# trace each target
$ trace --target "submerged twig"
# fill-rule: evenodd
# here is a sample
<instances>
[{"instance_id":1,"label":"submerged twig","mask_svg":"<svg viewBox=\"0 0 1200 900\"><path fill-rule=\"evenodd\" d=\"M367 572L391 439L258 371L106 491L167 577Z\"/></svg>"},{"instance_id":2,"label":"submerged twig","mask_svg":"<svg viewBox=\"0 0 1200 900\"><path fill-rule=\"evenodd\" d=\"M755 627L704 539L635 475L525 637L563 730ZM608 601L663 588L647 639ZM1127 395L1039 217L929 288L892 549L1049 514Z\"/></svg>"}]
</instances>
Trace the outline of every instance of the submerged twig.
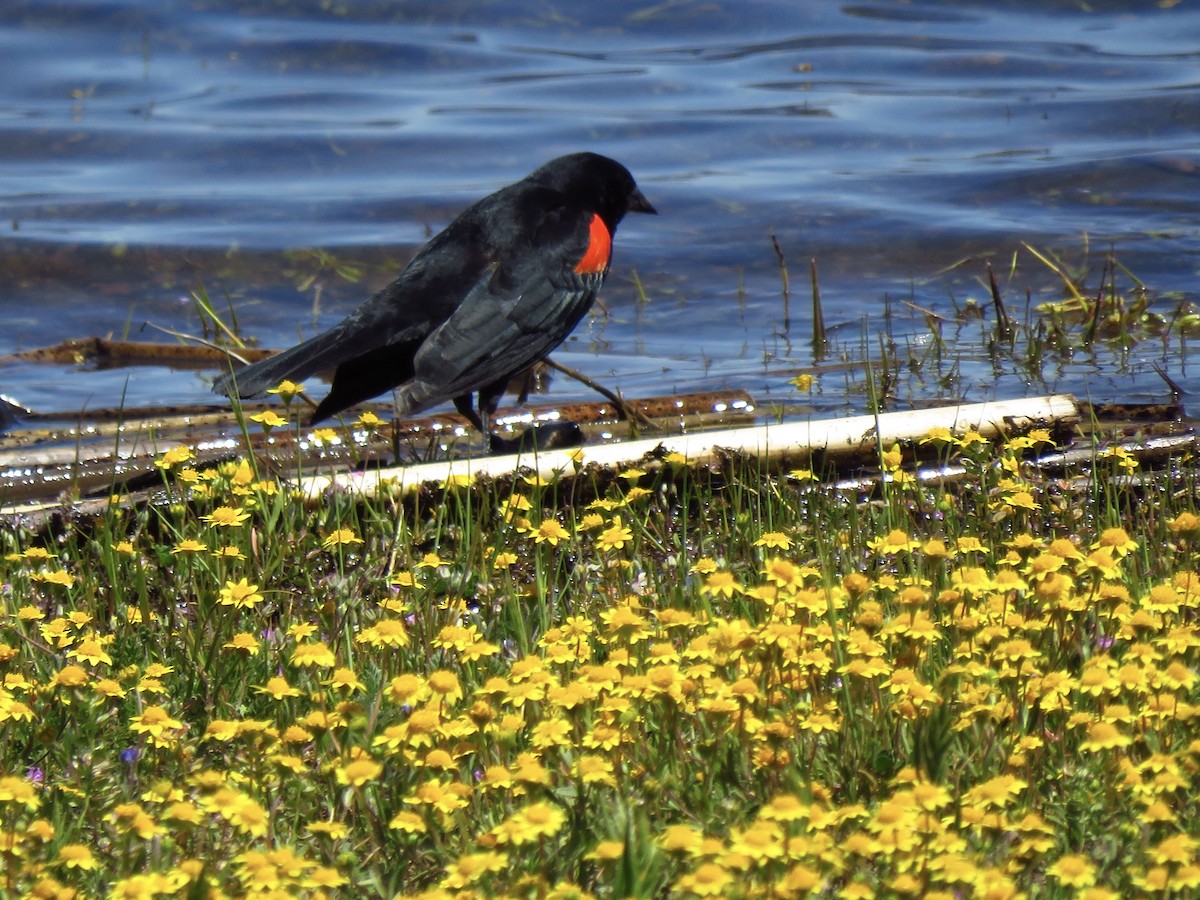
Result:
<instances>
[{"instance_id":1,"label":"submerged twig","mask_svg":"<svg viewBox=\"0 0 1200 900\"><path fill-rule=\"evenodd\" d=\"M648 417L617 394L601 385L579 371L547 358L544 361L546 365L576 380L604 396L617 406L625 420L633 419L642 427L654 427L654 423Z\"/></svg>"},{"instance_id":2,"label":"submerged twig","mask_svg":"<svg viewBox=\"0 0 1200 900\"><path fill-rule=\"evenodd\" d=\"M823 355L827 343L825 326L821 301L816 257L810 257L810 272L813 312L812 340L814 357L819 357Z\"/></svg>"},{"instance_id":3,"label":"submerged twig","mask_svg":"<svg viewBox=\"0 0 1200 900\"><path fill-rule=\"evenodd\" d=\"M782 292L784 303L784 330L785 334L790 328L790 287L789 276L785 257L776 236L773 230L770 234L771 242L779 264L782 284Z\"/></svg>"},{"instance_id":4,"label":"submerged twig","mask_svg":"<svg viewBox=\"0 0 1200 900\"><path fill-rule=\"evenodd\" d=\"M1004 305L997 278L989 261L986 265L992 299L996 313L997 327L1002 339L1011 336L1014 324L1008 315Z\"/></svg>"}]
</instances>

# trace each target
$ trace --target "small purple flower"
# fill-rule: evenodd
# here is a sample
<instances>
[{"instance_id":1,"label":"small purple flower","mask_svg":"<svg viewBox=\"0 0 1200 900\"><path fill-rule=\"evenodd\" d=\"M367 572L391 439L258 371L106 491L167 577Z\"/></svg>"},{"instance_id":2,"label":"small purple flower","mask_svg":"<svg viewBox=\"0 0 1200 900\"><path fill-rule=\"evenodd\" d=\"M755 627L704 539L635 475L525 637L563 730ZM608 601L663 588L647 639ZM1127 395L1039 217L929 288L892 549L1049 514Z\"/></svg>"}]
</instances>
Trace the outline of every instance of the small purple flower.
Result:
<instances>
[{"instance_id":1,"label":"small purple flower","mask_svg":"<svg viewBox=\"0 0 1200 900\"><path fill-rule=\"evenodd\" d=\"M43 770L35 766L27 768L27 779L31 782L37 784L42 784L44 780L44 774Z\"/></svg>"},{"instance_id":2,"label":"small purple flower","mask_svg":"<svg viewBox=\"0 0 1200 900\"><path fill-rule=\"evenodd\" d=\"M137 761L140 756L140 752L138 748L133 746L127 748L120 753L120 757L121 761L129 765L131 765Z\"/></svg>"}]
</instances>

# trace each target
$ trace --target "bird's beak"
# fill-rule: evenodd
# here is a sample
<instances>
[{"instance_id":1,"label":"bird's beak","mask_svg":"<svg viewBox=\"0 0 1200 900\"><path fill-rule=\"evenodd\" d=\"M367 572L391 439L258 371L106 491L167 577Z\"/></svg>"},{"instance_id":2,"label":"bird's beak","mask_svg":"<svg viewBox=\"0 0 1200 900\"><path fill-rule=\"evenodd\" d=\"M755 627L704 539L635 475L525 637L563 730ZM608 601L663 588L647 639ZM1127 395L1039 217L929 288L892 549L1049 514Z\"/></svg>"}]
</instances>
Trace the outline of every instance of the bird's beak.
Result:
<instances>
[{"instance_id":1,"label":"bird's beak","mask_svg":"<svg viewBox=\"0 0 1200 900\"><path fill-rule=\"evenodd\" d=\"M638 212L652 214L657 214L657 210L653 206L645 197L639 189L635 188L633 192L629 196L627 208L628 212Z\"/></svg>"}]
</instances>

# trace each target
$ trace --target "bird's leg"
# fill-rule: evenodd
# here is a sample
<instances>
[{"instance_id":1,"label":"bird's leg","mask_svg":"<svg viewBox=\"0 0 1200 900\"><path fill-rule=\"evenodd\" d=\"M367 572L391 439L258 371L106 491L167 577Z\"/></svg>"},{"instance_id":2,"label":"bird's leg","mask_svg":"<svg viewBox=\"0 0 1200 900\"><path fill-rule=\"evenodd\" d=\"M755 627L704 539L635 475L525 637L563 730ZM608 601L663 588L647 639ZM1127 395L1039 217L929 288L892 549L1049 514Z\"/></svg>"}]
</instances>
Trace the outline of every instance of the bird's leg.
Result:
<instances>
[{"instance_id":1,"label":"bird's leg","mask_svg":"<svg viewBox=\"0 0 1200 900\"><path fill-rule=\"evenodd\" d=\"M490 433L480 416L476 411L473 404L473 396L470 392L454 398L453 402L457 411L466 418L479 431L484 435L486 445Z\"/></svg>"},{"instance_id":2,"label":"bird's leg","mask_svg":"<svg viewBox=\"0 0 1200 900\"><path fill-rule=\"evenodd\" d=\"M496 446L496 439L491 430L491 423L508 384L508 378L503 378L479 390L477 396L477 403L482 424L482 428L489 451L494 450Z\"/></svg>"}]
</instances>

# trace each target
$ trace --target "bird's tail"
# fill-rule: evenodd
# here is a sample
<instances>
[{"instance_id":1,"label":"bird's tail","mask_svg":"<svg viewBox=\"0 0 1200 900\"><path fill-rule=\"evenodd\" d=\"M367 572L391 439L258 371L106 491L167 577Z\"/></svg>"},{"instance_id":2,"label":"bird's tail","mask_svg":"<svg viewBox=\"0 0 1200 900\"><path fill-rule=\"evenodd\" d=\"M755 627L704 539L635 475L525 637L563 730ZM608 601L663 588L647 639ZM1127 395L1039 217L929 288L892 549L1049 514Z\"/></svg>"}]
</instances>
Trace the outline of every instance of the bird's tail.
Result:
<instances>
[{"instance_id":1,"label":"bird's tail","mask_svg":"<svg viewBox=\"0 0 1200 900\"><path fill-rule=\"evenodd\" d=\"M340 329L335 327L303 343L257 363L223 375L214 382L213 391L218 394L247 398L259 395L287 380L298 381L319 372L334 368L345 359L347 349Z\"/></svg>"}]
</instances>

